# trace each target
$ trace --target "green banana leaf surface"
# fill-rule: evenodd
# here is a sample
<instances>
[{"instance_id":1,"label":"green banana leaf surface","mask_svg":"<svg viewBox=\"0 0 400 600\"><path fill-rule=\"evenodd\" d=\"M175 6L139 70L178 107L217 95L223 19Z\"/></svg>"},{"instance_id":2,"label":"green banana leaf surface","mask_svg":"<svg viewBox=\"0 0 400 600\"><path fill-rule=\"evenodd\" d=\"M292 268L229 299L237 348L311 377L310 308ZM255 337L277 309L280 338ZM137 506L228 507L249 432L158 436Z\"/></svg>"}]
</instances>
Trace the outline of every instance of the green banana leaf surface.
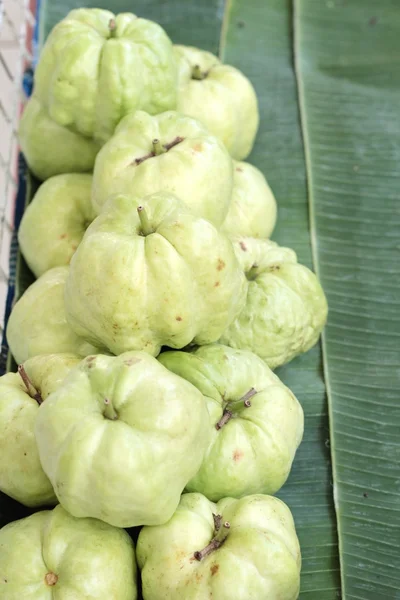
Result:
<instances>
[{"instance_id":1,"label":"green banana leaf surface","mask_svg":"<svg viewBox=\"0 0 400 600\"><path fill-rule=\"evenodd\" d=\"M264 172L276 196L279 208L278 223L272 239L295 249L301 262L317 271L329 300L330 314L321 345L278 370L278 374L300 399L305 413L305 434L288 481L279 494L294 513L303 559L300 599L305 600L400 600L400 137L400 4L394 0L86 0L85 6L132 12L160 22L175 43L199 46L220 55L223 60L243 70L255 86L260 104L261 126L250 161ZM80 0L46 1L41 9L41 40L68 11L81 5ZM1 497L0 525L25 513L21 507ZM30 283L30 275L20 257L19 294ZM36 185L31 177L27 202Z\"/></svg>"}]
</instances>

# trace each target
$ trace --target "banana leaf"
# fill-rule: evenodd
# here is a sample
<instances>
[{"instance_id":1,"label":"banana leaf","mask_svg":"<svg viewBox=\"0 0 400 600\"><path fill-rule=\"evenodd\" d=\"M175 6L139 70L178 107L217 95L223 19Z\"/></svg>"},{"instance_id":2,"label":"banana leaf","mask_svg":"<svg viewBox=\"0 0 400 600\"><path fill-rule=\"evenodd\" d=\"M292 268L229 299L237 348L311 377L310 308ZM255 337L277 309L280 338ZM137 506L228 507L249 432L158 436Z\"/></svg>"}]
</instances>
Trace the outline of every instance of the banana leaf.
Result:
<instances>
[{"instance_id":1,"label":"banana leaf","mask_svg":"<svg viewBox=\"0 0 400 600\"><path fill-rule=\"evenodd\" d=\"M305 411L305 434L288 481L279 494L293 512L302 548L301 600L381 600L400 599L400 385L399 318L400 180L400 12L397 0L226 0L86 0L85 5L132 12L159 22L176 43L195 45L219 54L224 61L242 69L255 85L260 102L261 126L250 161L264 172L277 198L280 213L273 239L296 250L300 261L318 271L328 298L331 313L321 345L278 370L278 374L298 397ZM40 30L42 41L55 23L80 4L80 0L46 1L42 4ZM20 517L21 509L0 499L0 523ZM20 257L19 292L23 291L30 277Z\"/></svg>"}]
</instances>

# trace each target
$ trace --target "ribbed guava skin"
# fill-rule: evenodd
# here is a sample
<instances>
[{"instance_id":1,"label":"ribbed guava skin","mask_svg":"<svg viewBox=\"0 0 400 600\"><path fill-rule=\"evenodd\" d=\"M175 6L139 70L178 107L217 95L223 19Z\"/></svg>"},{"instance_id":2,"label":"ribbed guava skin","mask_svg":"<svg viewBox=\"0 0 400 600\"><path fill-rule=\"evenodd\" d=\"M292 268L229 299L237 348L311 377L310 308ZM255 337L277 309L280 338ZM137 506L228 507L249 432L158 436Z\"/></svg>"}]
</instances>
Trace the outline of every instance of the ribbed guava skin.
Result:
<instances>
[{"instance_id":1,"label":"ribbed guava skin","mask_svg":"<svg viewBox=\"0 0 400 600\"><path fill-rule=\"evenodd\" d=\"M71 368L79 363L79 358L72 354L54 354L37 356L29 359L23 365L24 374L27 378L25 382L21 374L15 373L8 373L0 378L0 454L2 458L0 462L0 490L25 505L34 507L39 506L47 506L56 503L56 498L51 484L43 471L40 461L34 434L35 423L40 401L45 401L48 396L60 386Z\"/></svg>"},{"instance_id":2,"label":"ribbed guava skin","mask_svg":"<svg viewBox=\"0 0 400 600\"><path fill-rule=\"evenodd\" d=\"M316 275L306 267L298 263L295 252L287 248L280 247L272 241L241 237L234 240L234 246L237 257L249 281L246 304L239 316L227 329L219 342L235 348L250 350L259 356L273 369L291 360L296 356L309 350L317 341L326 322L328 309L325 295Z\"/></svg>"},{"instance_id":3,"label":"ribbed guava skin","mask_svg":"<svg viewBox=\"0 0 400 600\"><path fill-rule=\"evenodd\" d=\"M137 600L137 571L134 546L129 536L124 530L115 528L95 519L76 519L66 512L60 505L53 510L38 512L29 517L9 524L0 530L0 597L9 600L48 600L55 598L74 600Z\"/></svg>"},{"instance_id":4,"label":"ribbed guava skin","mask_svg":"<svg viewBox=\"0 0 400 600\"><path fill-rule=\"evenodd\" d=\"M198 473L187 484L186 489L191 492L200 492L214 502L224 497L240 497L254 493L275 494L282 486L288 477L294 456L303 434L303 412L300 404L292 393L269 368L261 358L248 351L237 350L217 344L200 347L192 352L163 352L158 360L169 369L189 381L199 389L206 398L210 417L210 444Z\"/></svg>"},{"instance_id":5,"label":"ribbed guava skin","mask_svg":"<svg viewBox=\"0 0 400 600\"><path fill-rule=\"evenodd\" d=\"M192 342L204 344L216 341L244 307L247 282L228 238L209 222L196 216L175 197L170 194L161 192L144 199L121 196L113 198L102 213L91 224L71 262L70 271L65 290L65 305L69 322L77 335L116 354L130 350L143 350L157 357L163 345L180 349ZM144 236L138 209L143 206L148 221L149 233Z\"/></svg>"},{"instance_id":6,"label":"ribbed guava skin","mask_svg":"<svg viewBox=\"0 0 400 600\"><path fill-rule=\"evenodd\" d=\"M178 63L179 75L177 110L202 122L209 130L222 141L233 158L241 161L251 153L259 123L258 100L254 89L248 78L239 70L231 66L222 64L218 58L210 53L194 47L175 45L174 49Z\"/></svg>"},{"instance_id":7,"label":"ribbed guava skin","mask_svg":"<svg viewBox=\"0 0 400 600\"><path fill-rule=\"evenodd\" d=\"M86 358L70 372L63 385L42 404L37 416L35 433L42 465L53 486L60 503L73 515L79 517L95 517L118 527L131 527L146 524L152 525L166 522L176 509L183 489L199 468L209 441L208 413L204 397L194 386L166 369L154 358L144 352L128 352L117 357L94 355Z\"/></svg>"},{"instance_id":8,"label":"ribbed guava skin","mask_svg":"<svg viewBox=\"0 0 400 600\"><path fill-rule=\"evenodd\" d=\"M301 559L299 545L292 516L286 505L280 499L263 495L252 495L238 500L226 498L215 504L200 494L190 493L182 496L179 506L172 518L164 525L156 527L144 527L140 533L137 546L137 556L142 578L142 590L144 600L261 600L297 600L299 591ZM195 554L205 549L212 540L223 541L218 548L214 541L214 550L198 561Z\"/></svg>"},{"instance_id":9,"label":"ribbed guava skin","mask_svg":"<svg viewBox=\"0 0 400 600\"><path fill-rule=\"evenodd\" d=\"M200 122L174 111L170 111L154 116L138 110L124 118L118 126L113 136L104 146L96 158L93 183L93 205L96 212L100 213L110 196L121 193L130 196L142 197L162 191L174 194L196 215L207 219L217 226L221 225L227 214L231 199L233 182L232 175L233 167L231 158L220 140L209 132ZM158 148L159 154L154 155L153 140L158 140L159 144Z\"/></svg>"}]
</instances>

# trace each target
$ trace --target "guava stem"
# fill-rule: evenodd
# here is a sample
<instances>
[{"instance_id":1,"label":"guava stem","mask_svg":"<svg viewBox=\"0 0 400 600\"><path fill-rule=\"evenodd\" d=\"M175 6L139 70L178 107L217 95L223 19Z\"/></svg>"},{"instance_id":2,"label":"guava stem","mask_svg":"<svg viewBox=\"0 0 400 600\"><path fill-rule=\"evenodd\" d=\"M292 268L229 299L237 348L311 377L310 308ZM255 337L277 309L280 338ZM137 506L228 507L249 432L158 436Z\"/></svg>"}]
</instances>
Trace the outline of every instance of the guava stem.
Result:
<instances>
[{"instance_id":1,"label":"guava stem","mask_svg":"<svg viewBox=\"0 0 400 600\"><path fill-rule=\"evenodd\" d=\"M244 402L245 407L250 407L251 405L251 398L255 395L257 394L257 390L253 387L240 399Z\"/></svg>"},{"instance_id":2,"label":"guava stem","mask_svg":"<svg viewBox=\"0 0 400 600\"><path fill-rule=\"evenodd\" d=\"M246 272L246 276L248 280L255 280L258 275L258 266L259 265L255 264L250 268L250 270Z\"/></svg>"},{"instance_id":3,"label":"guava stem","mask_svg":"<svg viewBox=\"0 0 400 600\"><path fill-rule=\"evenodd\" d=\"M115 37L116 33L117 23L116 25L116 20L113 18L109 20L108 28L109 26L110 37Z\"/></svg>"},{"instance_id":4,"label":"guava stem","mask_svg":"<svg viewBox=\"0 0 400 600\"><path fill-rule=\"evenodd\" d=\"M207 546L200 551L194 552L194 558L199 561L200 561L207 556L217 549L220 548L227 538L228 532L223 530L230 530L230 523L226 520L223 525L223 529L221 529L222 515L217 515L213 514L213 516L215 527L215 536Z\"/></svg>"},{"instance_id":5,"label":"guava stem","mask_svg":"<svg viewBox=\"0 0 400 600\"><path fill-rule=\"evenodd\" d=\"M144 236L145 236L149 235L153 233L153 231L150 224L147 213L145 208L141 204L137 209L141 225L141 231Z\"/></svg>"},{"instance_id":6,"label":"guava stem","mask_svg":"<svg viewBox=\"0 0 400 600\"><path fill-rule=\"evenodd\" d=\"M192 79L198 80L202 80L206 78L208 73L201 70L200 66L197 64L193 66L192 73Z\"/></svg>"},{"instance_id":7,"label":"guava stem","mask_svg":"<svg viewBox=\"0 0 400 600\"><path fill-rule=\"evenodd\" d=\"M169 151L169 150L183 141L184 141L185 138L180 136L177 136L173 141L165 144L164 144L163 148L164 146L165 151Z\"/></svg>"},{"instance_id":8,"label":"guava stem","mask_svg":"<svg viewBox=\"0 0 400 600\"><path fill-rule=\"evenodd\" d=\"M215 532L218 532L220 530L222 523L222 515L215 514L213 513L214 526Z\"/></svg>"},{"instance_id":9,"label":"guava stem","mask_svg":"<svg viewBox=\"0 0 400 600\"><path fill-rule=\"evenodd\" d=\"M106 407L104 413L104 415L107 419L112 420L116 420L118 419L118 415L115 409L111 400L107 398L105 398L104 403Z\"/></svg>"},{"instance_id":10,"label":"guava stem","mask_svg":"<svg viewBox=\"0 0 400 600\"><path fill-rule=\"evenodd\" d=\"M220 419L216 424L215 426L217 430L219 430L232 418L233 414L230 410L225 409Z\"/></svg>"},{"instance_id":11,"label":"guava stem","mask_svg":"<svg viewBox=\"0 0 400 600\"><path fill-rule=\"evenodd\" d=\"M166 152L165 148L164 148L159 139L153 139L152 144L153 150L153 154L154 156L158 156L163 153Z\"/></svg>"},{"instance_id":12,"label":"guava stem","mask_svg":"<svg viewBox=\"0 0 400 600\"><path fill-rule=\"evenodd\" d=\"M27 390L29 396L33 399L41 406L43 399L39 391L35 387L26 372L23 364L18 366L18 372Z\"/></svg>"}]
</instances>

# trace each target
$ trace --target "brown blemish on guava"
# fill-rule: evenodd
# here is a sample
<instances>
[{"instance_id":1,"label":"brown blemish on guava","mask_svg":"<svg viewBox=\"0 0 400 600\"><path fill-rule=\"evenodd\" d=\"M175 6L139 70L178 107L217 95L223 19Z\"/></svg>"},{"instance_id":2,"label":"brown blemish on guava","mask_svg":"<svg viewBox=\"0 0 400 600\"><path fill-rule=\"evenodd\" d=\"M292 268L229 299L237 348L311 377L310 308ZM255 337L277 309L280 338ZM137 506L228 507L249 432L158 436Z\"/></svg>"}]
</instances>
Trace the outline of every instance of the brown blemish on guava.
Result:
<instances>
[{"instance_id":1,"label":"brown blemish on guava","mask_svg":"<svg viewBox=\"0 0 400 600\"><path fill-rule=\"evenodd\" d=\"M193 150L196 152L201 152L203 148L201 143L196 143L198 144L193 145Z\"/></svg>"},{"instance_id":2,"label":"brown blemish on guava","mask_svg":"<svg viewBox=\"0 0 400 600\"><path fill-rule=\"evenodd\" d=\"M46 585L51 586L55 586L58 581L58 577L55 573L51 572L48 572L45 577L45 581Z\"/></svg>"},{"instance_id":3,"label":"brown blemish on guava","mask_svg":"<svg viewBox=\"0 0 400 600\"><path fill-rule=\"evenodd\" d=\"M59 239L63 239L67 238L67 234L65 232L63 235L62 233L59 237Z\"/></svg>"},{"instance_id":4,"label":"brown blemish on guava","mask_svg":"<svg viewBox=\"0 0 400 600\"><path fill-rule=\"evenodd\" d=\"M215 282L214 287L219 287L220 285L220 281L216 281L218 282Z\"/></svg>"},{"instance_id":5,"label":"brown blemish on guava","mask_svg":"<svg viewBox=\"0 0 400 600\"><path fill-rule=\"evenodd\" d=\"M239 246L240 244L240 246L243 251L247 251L247 247L243 241L240 241Z\"/></svg>"},{"instance_id":6,"label":"brown blemish on guava","mask_svg":"<svg viewBox=\"0 0 400 600\"><path fill-rule=\"evenodd\" d=\"M217 262L217 270L220 271L224 269L226 265L224 261L220 258L219 258Z\"/></svg>"},{"instance_id":7,"label":"brown blemish on guava","mask_svg":"<svg viewBox=\"0 0 400 600\"><path fill-rule=\"evenodd\" d=\"M131 366L137 363L141 362L141 359L131 357L133 358L126 359L124 362L125 365L130 366Z\"/></svg>"},{"instance_id":8,"label":"brown blemish on guava","mask_svg":"<svg viewBox=\"0 0 400 600\"><path fill-rule=\"evenodd\" d=\"M269 270L272 271L279 271L281 267L279 266L281 265L273 265L269 267Z\"/></svg>"},{"instance_id":9,"label":"brown blemish on guava","mask_svg":"<svg viewBox=\"0 0 400 600\"><path fill-rule=\"evenodd\" d=\"M213 576L218 572L219 568L219 564L215 564L211 566L210 571L212 576Z\"/></svg>"},{"instance_id":10,"label":"brown blemish on guava","mask_svg":"<svg viewBox=\"0 0 400 600\"><path fill-rule=\"evenodd\" d=\"M177 316L176 319L176 321L180 321L178 322L182 321L182 317L181 316Z\"/></svg>"},{"instance_id":11,"label":"brown blemish on guava","mask_svg":"<svg viewBox=\"0 0 400 600\"><path fill-rule=\"evenodd\" d=\"M236 170L238 172L243 172L243 169L240 167L236 167L235 171Z\"/></svg>"},{"instance_id":12,"label":"brown blemish on guava","mask_svg":"<svg viewBox=\"0 0 400 600\"><path fill-rule=\"evenodd\" d=\"M243 453L242 451L237 449L237 450L234 451L233 455L233 459L235 462L239 462L243 457Z\"/></svg>"}]
</instances>

